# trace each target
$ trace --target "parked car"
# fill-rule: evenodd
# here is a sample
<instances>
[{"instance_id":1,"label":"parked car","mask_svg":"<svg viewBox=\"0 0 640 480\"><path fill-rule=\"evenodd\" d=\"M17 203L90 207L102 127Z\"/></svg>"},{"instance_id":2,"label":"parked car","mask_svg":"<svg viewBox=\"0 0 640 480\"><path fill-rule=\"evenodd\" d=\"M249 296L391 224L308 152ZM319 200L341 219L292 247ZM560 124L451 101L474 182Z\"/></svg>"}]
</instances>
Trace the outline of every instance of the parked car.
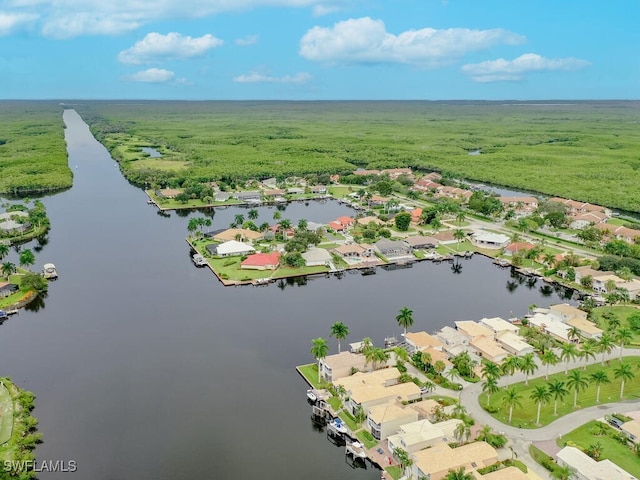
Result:
<instances>
[{"instance_id":1,"label":"parked car","mask_svg":"<svg viewBox=\"0 0 640 480\"><path fill-rule=\"evenodd\" d=\"M608 420L607 420L610 425L616 428L620 429L624 422L615 417L609 417Z\"/></svg>"}]
</instances>

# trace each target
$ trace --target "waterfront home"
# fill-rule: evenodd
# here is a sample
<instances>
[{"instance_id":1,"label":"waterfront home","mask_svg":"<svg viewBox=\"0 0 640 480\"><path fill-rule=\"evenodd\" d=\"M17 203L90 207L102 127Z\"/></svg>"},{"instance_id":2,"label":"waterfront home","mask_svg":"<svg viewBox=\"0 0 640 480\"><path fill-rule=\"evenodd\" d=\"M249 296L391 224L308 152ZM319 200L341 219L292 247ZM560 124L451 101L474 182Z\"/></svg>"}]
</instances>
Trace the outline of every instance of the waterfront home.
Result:
<instances>
[{"instance_id":1,"label":"waterfront home","mask_svg":"<svg viewBox=\"0 0 640 480\"><path fill-rule=\"evenodd\" d=\"M355 388L365 385L369 385L385 387L390 387L399 383L400 371L395 367L391 367L365 372L358 371L349 376L345 376L333 381L334 385L343 387L347 392ZM370 371L373 367L369 367Z\"/></svg>"},{"instance_id":2,"label":"waterfront home","mask_svg":"<svg viewBox=\"0 0 640 480\"><path fill-rule=\"evenodd\" d=\"M287 189L287 194L295 195L299 195L304 194L304 189L302 188L296 187L292 187Z\"/></svg>"},{"instance_id":3,"label":"waterfront home","mask_svg":"<svg viewBox=\"0 0 640 480\"><path fill-rule=\"evenodd\" d=\"M472 238L473 243L483 248L494 249L499 249L504 247L508 245L509 241L509 237L503 234L482 231L478 231L473 233Z\"/></svg>"},{"instance_id":4,"label":"waterfront home","mask_svg":"<svg viewBox=\"0 0 640 480\"><path fill-rule=\"evenodd\" d=\"M512 256L519 253L525 254L536 246L528 242L515 242L506 246L504 250L504 255L508 256Z\"/></svg>"},{"instance_id":5,"label":"waterfront home","mask_svg":"<svg viewBox=\"0 0 640 480\"><path fill-rule=\"evenodd\" d=\"M449 361L449 354L442 350L438 349L434 347L428 347L421 350L424 354L428 354L431 359L430 363L433 365L440 361L444 364L444 370L440 373L445 374L447 373L453 368L453 364Z\"/></svg>"},{"instance_id":6,"label":"waterfront home","mask_svg":"<svg viewBox=\"0 0 640 480\"><path fill-rule=\"evenodd\" d=\"M214 200L216 202L225 202L229 200L230 197L231 199L231 194L227 192L223 192L221 191L215 193Z\"/></svg>"},{"instance_id":7,"label":"waterfront home","mask_svg":"<svg viewBox=\"0 0 640 480\"><path fill-rule=\"evenodd\" d=\"M452 448L446 443L440 442L430 448L412 453L413 464L412 468L412 472L415 478L428 478L431 480L441 480L445 478L450 470L457 470L461 467L464 467L466 472L474 474L477 470L497 463L499 459L497 451L486 442L474 442L456 448Z\"/></svg>"},{"instance_id":8,"label":"waterfront home","mask_svg":"<svg viewBox=\"0 0 640 480\"><path fill-rule=\"evenodd\" d=\"M373 222L374 224L379 225L384 225L385 223L377 217L373 216L367 216L365 217L359 218L355 221L359 224L357 225L366 226Z\"/></svg>"},{"instance_id":9,"label":"waterfront home","mask_svg":"<svg viewBox=\"0 0 640 480\"><path fill-rule=\"evenodd\" d=\"M480 337L493 337L493 332L489 327L484 326L477 322L468 320L470 321L455 321L454 323L458 332L462 335L467 339L469 344L473 338Z\"/></svg>"},{"instance_id":10,"label":"waterfront home","mask_svg":"<svg viewBox=\"0 0 640 480\"><path fill-rule=\"evenodd\" d=\"M15 284L6 282L0 282L0 298L4 298L18 291L19 290L19 286Z\"/></svg>"},{"instance_id":11,"label":"waterfront home","mask_svg":"<svg viewBox=\"0 0 640 480\"><path fill-rule=\"evenodd\" d=\"M307 230L309 231L316 232L320 229L326 230L326 225L320 223L309 221L307 223Z\"/></svg>"},{"instance_id":12,"label":"waterfront home","mask_svg":"<svg viewBox=\"0 0 640 480\"><path fill-rule=\"evenodd\" d=\"M579 318L585 320L587 319L587 312L579 309L566 303L558 304L549 306L549 313L553 314L559 318L563 321L567 321L574 318Z\"/></svg>"},{"instance_id":13,"label":"waterfront home","mask_svg":"<svg viewBox=\"0 0 640 480\"><path fill-rule=\"evenodd\" d=\"M277 180L275 177L271 177L263 180L261 182L264 187L268 189L275 189L277 185Z\"/></svg>"},{"instance_id":14,"label":"waterfront home","mask_svg":"<svg viewBox=\"0 0 640 480\"><path fill-rule=\"evenodd\" d=\"M561 466L568 466L573 472L573 478L580 480L637 480L634 476L607 459L599 461L594 460L579 449L571 446L566 446L557 453L557 463Z\"/></svg>"},{"instance_id":15,"label":"waterfront home","mask_svg":"<svg viewBox=\"0 0 640 480\"><path fill-rule=\"evenodd\" d=\"M360 406L364 411L368 411L371 407L394 401L405 402L421 399L421 392L419 387L411 381L407 383L402 383L386 387L378 385L368 385L354 386L348 391L349 399L347 406L352 413Z\"/></svg>"},{"instance_id":16,"label":"waterfront home","mask_svg":"<svg viewBox=\"0 0 640 480\"><path fill-rule=\"evenodd\" d=\"M231 240L220 244L211 244L206 246L207 251L214 256L226 257L229 256L241 256L255 253L255 248L242 242Z\"/></svg>"},{"instance_id":17,"label":"waterfront home","mask_svg":"<svg viewBox=\"0 0 640 480\"><path fill-rule=\"evenodd\" d=\"M331 254L327 250L322 248L313 247L304 252L301 254L307 266L324 266L329 265L332 259Z\"/></svg>"},{"instance_id":18,"label":"waterfront home","mask_svg":"<svg viewBox=\"0 0 640 480\"><path fill-rule=\"evenodd\" d=\"M617 290L621 290L627 292L629 300L633 301L640 298L640 281L635 278L629 281L625 281L616 275L607 275L593 279L593 290L598 292L607 293L607 282L610 280L614 282Z\"/></svg>"},{"instance_id":19,"label":"waterfront home","mask_svg":"<svg viewBox=\"0 0 640 480\"><path fill-rule=\"evenodd\" d=\"M256 253L248 256L245 260L241 262L241 269L266 270L276 270L280 264L280 253L276 251L277 252L265 253Z\"/></svg>"},{"instance_id":20,"label":"waterfront home","mask_svg":"<svg viewBox=\"0 0 640 480\"><path fill-rule=\"evenodd\" d=\"M422 331L420 332L407 332L405 339L407 344L407 349L410 354L414 354L418 351L422 351L428 348L433 348L442 351L443 344L438 338L427 333L427 332Z\"/></svg>"},{"instance_id":21,"label":"waterfront home","mask_svg":"<svg viewBox=\"0 0 640 480\"><path fill-rule=\"evenodd\" d=\"M355 219L351 217L347 216L341 216L336 219L336 223L337 222L343 225L348 228L352 227L355 223Z\"/></svg>"},{"instance_id":22,"label":"waterfront home","mask_svg":"<svg viewBox=\"0 0 640 480\"><path fill-rule=\"evenodd\" d=\"M435 197L440 198L449 198L457 200L465 204L473 194L471 191L463 189L458 187L448 186L441 186L436 189Z\"/></svg>"},{"instance_id":23,"label":"waterfront home","mask_svg":"<svg viewBox=\"0 0 640 480\"><path fill-rule=\"evenodd\" d=\"M256 203L260 201L262 197L261 191L256 190L254 191L243 191L233 194L240 202L249 203Z\"/></svg>"},{"instance_id":24,"label":"waterfront home","mask_svg":"<svg viewBox=\"0 0 640 480\"><path fill-rule=\"evenodd\" d=\"M336 221L330 221L328 224L328 228L336 232L342 233L346 232L347 227L340 223Z\"/></svg>"},{"instance_id":25,"label":"waterfront home","mask_svg":"<svg viewBox=\"0 0 640 480\"><path fill-rule=\"evenodd\" d=\"M157 191L156 192L157 195L165 199L172 199L174 198L181 193L182 193L182 190L170 188L164 188L166 189L161 189Z\"/></svg>"},{"instance_id":26,"label":"waterfront home","mask_svg":"<svg viewBox=\"0 0 640 480\"><path fill-rule=\"evenodd\" d=\"M452 347L460 345L468 345L469 339L464 335L460 332L454 328L450 326L444 326L441 330L437 332L436 337L444 344L444 348L446 351L446 347Z\"/></svg>"},{"instance_id":27,"label":"waterfront home","mask_svg":"<svg viewBox=\"0 0 640 480\"><path fill-rule=\"evenodd\" d=\"M367 362L363 354L356 354L349 352L342 352L340 353L327 356L319 360L320 377L330 382L334 382L341 378L350 376L354 370L359 371L365 370Z\"/></svg>"},{"instance_id":28,"label":"waterfront home","mask_svg":"<svg viewBox=\"0 0 640 480\"><path fill-rule=\"evenodd\" d=\"M243 242L250 241L256 241L261 240L264 236L262 232L257 232L252 230L241 228L230 228L218 233L214 234L212 238L217 241L222 242L226 242L232 240Z\"/></svg>"},{"instance_id":29,"label":"waterfront home","mask_svg":"<svg viewBox=\"0 0 640 480\"><path fill-rule=\"evenodd\" d=\"M336 247L331 251L346 259L367 259L373 256L375 260L373 248L370 244L347 244Z\"/></svg>"},{"instance_id":30,"label":"waterfront home","mask_svg":"<svg viewBox=\"0 0 640 480\"><path fill-rule=\"evenodd\" d=\"M528 320L529 325L534 326L541 330L544 333L548 333L553 337L563 342L570 342L569 335L570 326L560 320L554 315L537 312L532 316ZM573 339L574 342L577 342L577 339Z\"/></svg>"},{"instance_id":31,"label":"waterfront home","mask_svg":"<svg viewBox=\"0 0 640 480\"><path fill-rule=\"evenodd\" d=\"M278 233L282 234L284 238L288 239L292 238L295 234L295 230L292 227L285 230L282 229L280 223L271 226L269 226L268 231L273 232L274 236Z\"/></svg>"},{"instance_id":32,"label":"waterfront home","mask_svg":"<svg viewBox=\"0 0 640 480\"><path fill-rule=\"evenodd\" d=\"M499 317L494 317L492 318L482 318L479 322L479 324L490 329L497 335L504 332L512 332L517 334L520 331L518 326Z\"/></svg>"},{"instance_id":33,"label":"waterfront home","mask_svg":"<svg viewBox=\"0 0 640 480\"><path fill-rule=\"evenodd\" d=\"M598 327L592 322L588 320L578 317L569 319L566 323L571 327L574 327L578 329L580 333L583 338L591 338L596 340L600 339L604 331Z\"/></svg>"},{"instance_id":34,"label":"waterfront home","mask_svg":"<svg viewBox=\"0 0 640 480\"><path fill-rule=\"evenodd\" d=\"M589 212L600 212L604 213L607 217L611 217L612 213L610 209L601 206L595 205L589 203L571 200L557 197L552 197L548 201L562 204L566 207L568 215L574 217L578 215L583 214Z\"/></svg>"},{"instance_id":35,"label":"waterfront home","mask_svg":"<svg viewBox=\"0 0 640 480\"><path fill-rule=\"evenodd\" d=\"M414 235L408 237L403 240L406 245L413 250L426 249L432 249L437 247L439 243L437 239L431 236Z\"/></svg>"},{"instance_id":36,"label":"waterfront home","mask_svg":"<svg viewBox=\"0 0 640 480\"><path fill-rule=\"evenodd\" d=\"M401 176L405 175L412 177L413 173L411 168L393 168L391 169L385 169L380 172L383 176L384 174L388 175L391 180L395 180Z\"/></svg>"},{"instance_id":37,"label":"waterfront home","mask_svg":"<svg viewBox=\"0 0 640 480\"><path fill-rule=\"evenodd\" d=\"M571 218L571 221L568 228L581 230L590 226L601 223L607 220L607 215L601 212L589 212L581 214Z\"/></svg>"},{"instance_id":38,"label":"waterfront home","mask_svg":"<svg viewBox=\"0 0 640 480\"><path fill-rule=\"evenodd\" d=\"M527 212L531 212L535 211L538 207L538 199L534 197L530 196L514 197L516 196L505 197L498 197L498 199L503 205L504 209L507 210L511 208L517 211Z\"/></svg>"},{"instance_id":39,"label":"waterfront home","mask_svg":"<svg viewBox=\"0 0 640 480\"><path fill-rule=\"evenodd\" d=\"M397 448L403 449L410 454L430 447L442 442L449 443L455 441L455 431L458 425L464 423L460 419L451 419L441 422L435 424L426 419L422 419L411 423L401 425L397 434L387 436L389 451L393 451Z\"/></svg>"},{"instance_id":40,"label":"waterfront home","mask_svg":"<svg viewBox=\"0 0 640 480\"><path fill-rule=\"evenodd\" d=\"M429 178L423 177L417 181L411 189L415 191L423 191L436 190L443 186Z\"/></svg>"},{"instance_id":41,"label":"waterfront home","mask_svg":"<svg viewBox=\"0 0 640 480\"><path fill-rule=\"evenodd\" d=\"M432 235L432 239L433 238L441 245L448 245L458 243L458 240L455 238L453 229L446 231L438 232Z\"/></svg>"},{"instance_id":42,"label":"waterfront home","mask_svg":"<svg viewBox=\"0 0 640 480\"><path fill-rule=\"evenodd\" d=\"M515 356L520 356L535 352L534 351L534 347L529 344L520 336L516 333L509 331L505 331L496 335L496 340L504 350Z\"/></svg>"},{"instance_id":43,"label":"waterfront home","mask_svg":"<svg viewBox=\"0 0 640 480\"><path fill-rule=\"evenodd\" d=\"M586 277L590 277L594 279L602 276L614 274L612 271L603 271L595 270L589 266L582 266L578 267L575 267L574 272L575 270L575 282L580 284L582 279Z\"/></svg>"},{"instance_id":44,"label":"waterfront home","mask_svg":"<svg viewBox=\"0 0 640 480\"><path fill-rule=\"evenodd\" d=\"M268 189L263 191L263 193L266 198L273 200L284 200L284 196L287 195L285 191L281 189Z\"/></svg>"},{"instance_id":45,"label":"waterfront home","mask_svg":"<svg viewBox=\"0 0 640 480\"><path fill-rule=\"evenodd\" d=\"M383 197L376 195L372 195L370 199L368 201L368 206L372 207L377 206L383 206L388 200L388 198Z\"/></svg>"},{"instance_id":46,"label":"waterfront home","mask_svg":"<svg viewBox=\"0 0 640 480\"><path fill-rule=\"evenodd\" d=\"M13 211L0 214L0 231L4 232L8 232L23 233L31 228L31 224L25 220L28 216L28 213L21 211Z\"/></svg>"},{"instance_id":47,"label":"waterfront home","mask_svg":"<svg viewBox=\"0 0 640 480\"><path fill-rule=\"evenodd\" d=\"M378 170L371 170L359 169L353 172L353 174L357 176L376 176L380 175L380 171Z\"/></svg>"},{"instance_id":48,"label":"waterfront home","mask_svg":"<svg viewBox=\"0 0 640 480\"><path fill-rule=\"evenodd\" d=\"M500 344L490 337L482 336L476 336L470 341L470 345L477 351L480 357L495 363L501 363L509 354L509 352L503 348Z\"/></svg>"},{"instance_id":49,"label":"waterfront home","mask_svg":"<svg viewBox=\"0 0 640 480\"><path fill-rule=\"evenodd\" d=\"M410 248L402 241L394 241L384 238L383 238L374 243L374 248L382 255L386 257L400 257L404 256L411 255Z\"/></svg>"},{"instance_id":50,"label":"waterfront home","mask_svg":"<svg viewBox=\"0 0 640 480\"><path fill-rule=\"evenodd\" d=\"M622 240L628 243L634 243L636 239L640 238L640 230L633 229L623 226L618 226L606 223L596 224L595 227L597 229L602 230L605 236L603 240L611 239L615 239Z\"/></svg>"},{"instance_id":51,"label":"waterfront home","mask_svg":"<svg viewBox=\"0 0 640 480\"><path fill-rule=\"evenodd\" d=\"M404 408L394 403L385 403L387 404L377 405L369 408L367 414L367 427L373 437L380 441L397 432L401 425L417 421L418 419L418 413L411 408Z\"/></svg>"},{"instance_id":52,"label":"waterfront home","mask_svg":"<svg viewBox=\"0 0 640 480\"><path fill-rule=\"evenodd\" d=\"M627 436L629 440L635 444L640 444L640 421L636 419L623 423L620 428Z\"/></svg>"},{"instance_id":53,"label":"waterfront home","mask_svg":"<svg viewBox=\"0 0 640 480\"><path fill-rule=\"evenodd\" d=\"M326 194L327 192L327 187L324 185L313 185L315 186L311 186L310 189L312 194Z\"/></svg>"}]
</instances>

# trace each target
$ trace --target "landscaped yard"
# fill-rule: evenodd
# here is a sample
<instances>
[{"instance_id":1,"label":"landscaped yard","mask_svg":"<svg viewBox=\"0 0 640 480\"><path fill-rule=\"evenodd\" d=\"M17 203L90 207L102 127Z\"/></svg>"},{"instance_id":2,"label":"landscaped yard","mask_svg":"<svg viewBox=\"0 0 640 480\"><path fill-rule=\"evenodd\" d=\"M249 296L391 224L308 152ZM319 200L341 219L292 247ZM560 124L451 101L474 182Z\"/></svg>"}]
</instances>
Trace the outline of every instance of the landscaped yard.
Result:
<instances>
[{"instance_id":1,"label":"landscaped yard","mask_svg":"<svg viewBox=\"0 0 640 480\"><path fill-rule=\"evenodd\" d=\"M605 307L600 307L593 310L593 314L598 323L601 328L606 330L609 322L607 319L608 314L613 313L620 321L620 327L629 327L628 317L634 313L639 313L640 309L634 306L617 306L611 307L607 306ZM633 337L631 344L636 345L640 345L640 330L631 330Z\"/></svg>"},{"instance_id":2,"label":"landscaped yard","mask_svg":"<svg viewBox=\"0 0 640 480\"><path fill-rule=\"evenodd\" d=\"M540 420L541 425L546 425L558 418L574 411L573 404L574 391L566 386L567 376L562 372L550 376L548 381L542 377L530 380L528 387L522 382L513 385L520 396L520 406L515 405L513 411L512 425L524 428L538 428L535 424L538 403L529 398L536 385L546 385L553 380L565 381L565 388L570 391L564 398L559 400L557 410L558 416L553 416L554 400L542 405ZM587 378L593 373L601 369L605 371L611 383L601 385L600 392L600 403L616 402L620 400L620 391L621 381L614 378L613 369L619 365L618 360L612 360L609 365L602 366L599 361L588 366L585 374ZM624 357L624 363L630 364L635 375L634 379L625 381L624 400L637 399L640 395L640 357ZM508 423L509 407L503 404L506 389L502 387L498 393L491 395L491 407L497 409L493 416L504 423ZM591 382L587 389L578 393L578 409L596 405L596 386ZM481 394L479 400L481 405L486 407L486 394Z\"/></svg>"},{"instance_id":3,"label":"landscaped yard","mask_svg":"<svg viewBox=\"0 0 640 480\"><path fill-rule=\"evenodd\" d=\"M297 367L298 370L304 377L314 388L319 389L320 385L318 381L318 367L316 363L305 365Z\"/></svg>"},{"instance_id":4,"label":"landscaped yard","mask_svg":"<svg viewBox=\"0 0 640 480\"><path fill-rule=\"evenodd\" d=\"M619 441L605 434L597 435L598 431L594 426L600 422L595 421L591 421L566 434L562 435L557 441L559 446L564 447L567 442L574 442L576 446L584 450L588 449L592 445L598 442L602 445L600 460L608 459L636 477L640 479L640 457L632 452L629 447L620 443ZM613 433L619 433L619 431L614 429L606 424L606 428Z\"/></svg>"}]
</instances>

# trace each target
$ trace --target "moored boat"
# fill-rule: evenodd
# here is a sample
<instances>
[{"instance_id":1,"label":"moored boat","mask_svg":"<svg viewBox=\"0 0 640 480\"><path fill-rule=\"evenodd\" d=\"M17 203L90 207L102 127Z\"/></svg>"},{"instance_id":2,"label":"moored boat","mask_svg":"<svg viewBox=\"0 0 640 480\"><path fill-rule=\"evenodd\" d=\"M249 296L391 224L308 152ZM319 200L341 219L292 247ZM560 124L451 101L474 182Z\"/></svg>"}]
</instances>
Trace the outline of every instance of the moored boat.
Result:
<instances>
[{"instance_id":1,"label":"moored boat","mask_svg":"<svg viewBox=\"0 0 640 480\"><path fill-rule=\"evenodd\" d=\"M50 263L44 264L44 265L42 274L45 279L53 280L58 278L57 270L54 264Z\"/></svg>"}]
</instances>

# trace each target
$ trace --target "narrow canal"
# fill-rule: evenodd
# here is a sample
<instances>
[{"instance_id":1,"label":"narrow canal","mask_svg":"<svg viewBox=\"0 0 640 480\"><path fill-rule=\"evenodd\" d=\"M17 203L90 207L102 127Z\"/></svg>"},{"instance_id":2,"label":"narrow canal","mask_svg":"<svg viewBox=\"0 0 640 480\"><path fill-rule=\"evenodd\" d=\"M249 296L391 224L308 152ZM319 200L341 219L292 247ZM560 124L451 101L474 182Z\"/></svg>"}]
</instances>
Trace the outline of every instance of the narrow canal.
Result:
<instances>
[{"instance_id":1,"label":"narrow canal","mask_svg":"<svg viewBox=\"0 0 640 480\"><path fill-rule=\"evenodd\" d=\"M314 277L305 282L273 284L265 287L222 287L208 270L193 268L185 241L187 215L163 218L147 203L145 194L127 183L104 147L92 137L85 123L73 110L64 111L70 162L75 174L73 189L44 199L53 225L48 242L37 255L37 269L45 262L55 262L60 275L38 311L24 311L0 327L0 375L9 375L20 385L37 393L36 413L45 442L35 450L38 460L76 460L77 473L41 473L40 478L168 480L201 478L281 480L286 479L379 479L376 470L353 470L345 463L343 453L312 427L304 386L293 367L313 360L309 352L311 338L328 336L331 323L341 321L349 325L351 342L370 335L379 345L385 336L401 333L393 318L404 305L414 310L415 330L432 331L456 320L525 313L529 304L544 306L562 301L561 293L540 284L520 283L482 257L462 261L456 274L449 264L422 263L406 270L379 271L376 275L345 274L341 279ZM349 210L334 202L320 203L289 205L282 216L293 220L327 221ZM225 228L242 209L216 211L213 228ZM272 220L273 210L262 208L260 222Z\"/></svg>"}]
</instances>

